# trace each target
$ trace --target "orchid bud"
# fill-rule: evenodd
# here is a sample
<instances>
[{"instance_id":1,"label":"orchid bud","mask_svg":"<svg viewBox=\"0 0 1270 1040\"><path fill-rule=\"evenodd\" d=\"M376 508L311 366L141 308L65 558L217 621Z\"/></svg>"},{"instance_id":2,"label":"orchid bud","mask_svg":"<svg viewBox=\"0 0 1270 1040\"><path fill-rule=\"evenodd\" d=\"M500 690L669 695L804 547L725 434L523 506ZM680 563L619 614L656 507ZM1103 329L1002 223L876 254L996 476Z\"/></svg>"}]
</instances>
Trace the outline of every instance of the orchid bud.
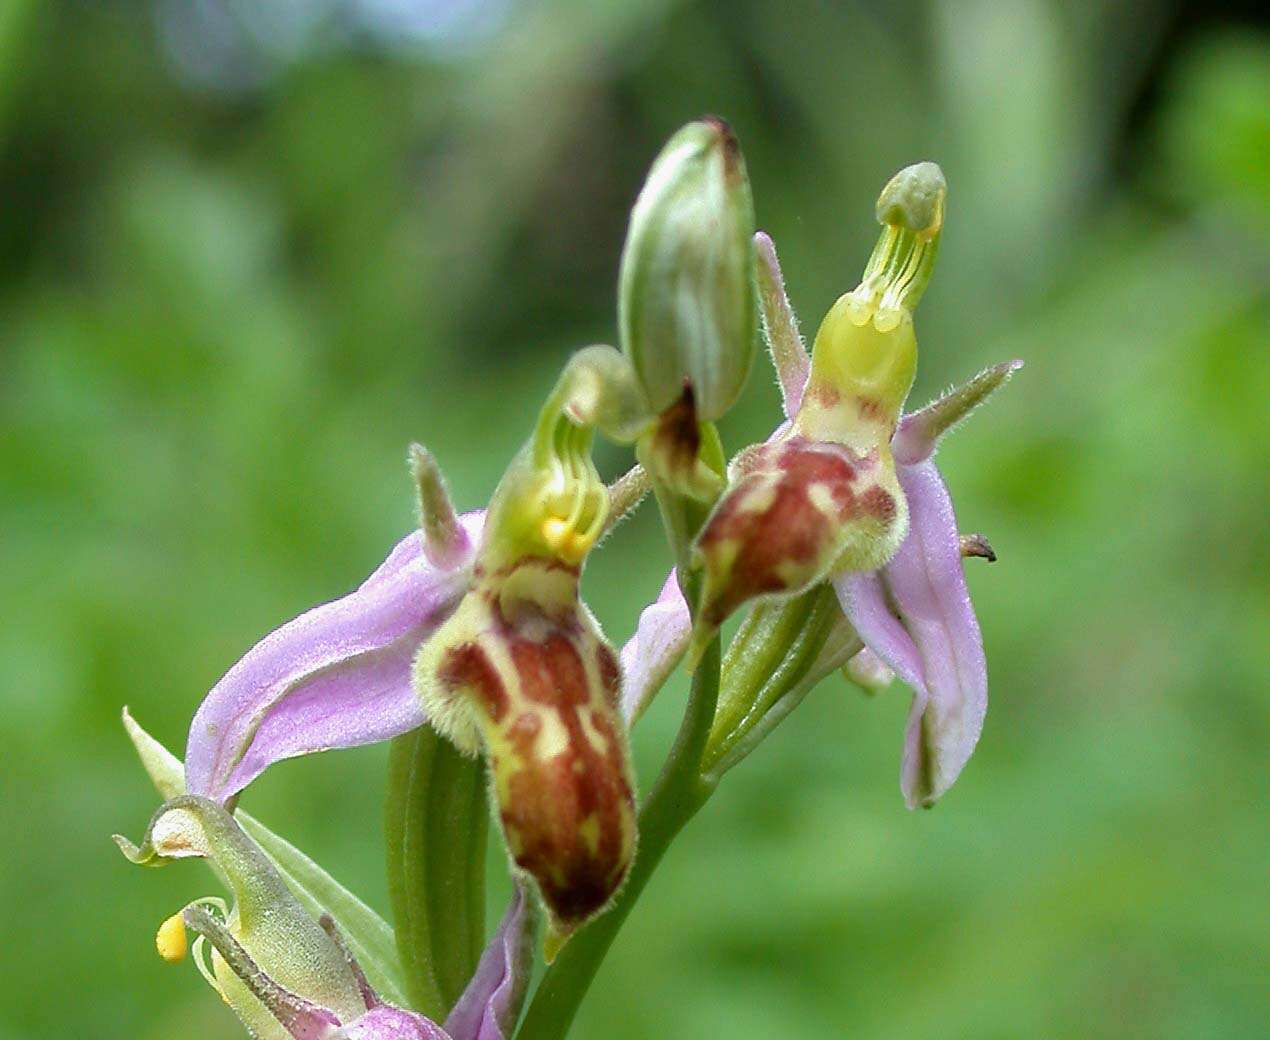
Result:
<instances>
[{"instance_id":1,"label":"orchid bud","mask_svg":"<svg viewBox=\"0 0 1270 1040\"><path fill-rule=\"evenodd\" d=\"M726 122L710 117L687 125L674 135L656 159L633 209L620 269L619 312L623 348L631 360L653 411L659 414L680 402L686 386L691 389L697 417L706 422L717 420L733 405L744 385L755 353L755 316L752 239L754 219L750 188L739 144Z\"/></svg>"},{"instance_id":2,"label":"orchid bud","mask_svg":"<svg viewBox=\"0 0 1270 1040\"><path fill-rule=\"evenodd\" d=\"M222 805L198 796L184 795L168 800L153 817L141 847L117 835L115 841L133 863L152 866L187 857L206 858L232 891L232 906L216 896L197 899L163 922L156 937L156 948L165 962L180 962L190 951L201 974L240 1018L250 1035L260 1040L468 1040L503 1035L519 1009L528 969L522 946L532 930L532 916L525 913L523 900L516 898L459 1002L465 1012L448 1031L419 1013L392 1006L378 996L329 914L316 920L305 911L274 864ZM492 1033L483 1028L482 1021L496 1027ZM190 930L198 935L192 945L188 940Z\"/></svg>"},{"instance_id":3,"label":"orchid bud","mask_svg":"<svg viewBox=\"0 0 1270 1040\"><path fill-rule=\"evenodd\" d=\"M232 893L232 907L215 897L201 899L164 922L155 941L164 960L178 961L184 957L189 907L217 909L219 925L237 946L248 952L260 975L320 1006L338 1022L354 1020L366 1012L361 986L343 951L298 902L274 866L226 809L211 800L184 794L168 801L156 813L139 848L118 835L115 842L133 863L153 866L188 857L208 859ZM267 1040L286 1040L293 1035L232 963L220 952L212 954L210 967L203 962L198 942L194 949L201 971L253 1034Z\"/></svg>"},{"instance_id":4,"label":"orchid bud","mask_svg":"<svg viewBox=\"0 0 1270 1040\"><path fill-rule=\"evenodd\" d=\"M196 903L184 908L181 921L213 947L213 961L225 966L271 1017L284 1036L297 1040L454 1040L440 1027L422 1015L386 1004L372 990L360 967L347 949L329 917L323 918L320 924L332 947L344 957L347 970L359 987L361 1005L354 1017L343 1019L330 1009L287 987L266 972L226 926L202 905Z\"/></svg>"},{"instance_id":5,"label":"orchid bud","mask_svg":"<svg viewBox=\"0 0 1270 1040\"><path fill-rule=\"evenodd\" d=\"M896 474L890 443L914 377L917 351L911 312L930 278L942 225L946 190L942 174L934 163L921 163L901 171L886 185L877 203L877 215L884 228L858 287L840 298L825 317L814 343L809 381L791 425L770 442L748 449L732 464L730 484L695 541L696 560L705 574L693 645L697 647L739 606L758 597L795 595L837 573L881 568L897 550L907 530L907 505Z\"/></svg>"},{"instance_id":6,"label":"orchid bud","mask_svg":"<svg viewBox=\"0 0 1270 1040\"><path fill-rule=\"evenodd\" d=\"M626 875L636 844L634 793L625 729L619 714L620 672L617 657L578 595L583 560L604 529L610 508L609 494L590 459L592 428L577 420L606 411L582 407L577 394L594 388L575 371L592 360L580 354L566 371L542 413L534 435L512 463L492 497L469 591L455 613L421 648L414 666L414 683L434 727L463 751L487 756L498 819L512 860L536 885L558 936L565 935L606 906Z\"/></svg>"}]
</instances>

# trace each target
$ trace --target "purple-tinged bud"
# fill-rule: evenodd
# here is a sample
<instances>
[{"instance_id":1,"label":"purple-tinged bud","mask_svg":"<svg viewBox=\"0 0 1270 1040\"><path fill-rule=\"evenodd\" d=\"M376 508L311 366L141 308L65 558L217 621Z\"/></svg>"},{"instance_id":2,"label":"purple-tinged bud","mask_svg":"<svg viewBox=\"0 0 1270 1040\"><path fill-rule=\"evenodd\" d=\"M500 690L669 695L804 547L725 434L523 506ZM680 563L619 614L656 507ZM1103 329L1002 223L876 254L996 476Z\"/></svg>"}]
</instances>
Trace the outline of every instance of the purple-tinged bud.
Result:
<instances>
[{"instance_id":1,"label":"purple-tinged bud","mask_svg":"<svg viewBox=\"0 0 1270 1040\"><path fill-rule=\"evenodd\" d=\"M151 866L186 857L207 858L233 894L232 905L217 897L199 898L162 923L155 941L161 958L176 963L192 952L198 970L258 1040L504 1040L520 1009L532 963L529 951L535 919L518 891L444 1029L419 1013L389 1005L376 993L333 919L325 913L317 920L305 911L276 867L232 815L216 802L185 794L169 800L153 817L141 847L116 835L116 842L131 862ZM193 945L188 943L187 929L198 933Z\"/></svg>"},{"instance_id":2,"label":"purple-tinged bud","mask_svg":"<svg viewBox=\"0 0 1270 1040\"><path fill-rule=\"evenodd\" d=\"M182 912L181 921L213 947L212 963L222 965L268 1014L289 1040L454 1040L444 1030L420 1014L384 1004L369 986L360 968L352 958L328 918L320 922L331 947L346 958L346 968L359 987L361 1004L354 1013L343 1019L328 1008L289 988L265 971L224 923L199 904L191 904ZM248 1024L254 1035L261 1035L256 1028Z\"/></svg>"},{"instance_id":3,"label":"purple-tinged bud","mask_svg":"<svg viewBox=\"0 0 1270 1040\"><path fill-rule=\"evenodd\" d=\"M225 881L233 898L232 907L217 898L200 899L191 905L210 918L203 906L214 906L220 913L219 929L250 954L261 975L286 990L303 994L336 1022L354 1019L365 1010L360 982L340 948L298 902L271 861L228 812L217 803L191 794L170 799L154 814L140 847L117 835L115 841L131 862L153 866L181 858L207 858ZM222 955L212 957L210 968L199 958L200 969L253 1034L269 1040L292 1037L275 1012ZM182 928L169 917L155 941L163 958L174 961L184 952Z\"/></svg>"},{"instance_id":4,"label":"purple-tinged bud","mask_svg":"<svg viewBox=\"0 0 1270 1040\"><path fill-rule=\"evenodd\" d=\"M755 318L752 245L754 219L750 188L739 144L726 122L712 117L686 125L672 137L655 161L634 208L621 263L619 294L619 313L623 349L630 358L653 411L658 414L678 403L687 384L692 390L699 419L708 422L720 418L735 402L745 383L755 352Z\"/></svg>"}]
</instances>

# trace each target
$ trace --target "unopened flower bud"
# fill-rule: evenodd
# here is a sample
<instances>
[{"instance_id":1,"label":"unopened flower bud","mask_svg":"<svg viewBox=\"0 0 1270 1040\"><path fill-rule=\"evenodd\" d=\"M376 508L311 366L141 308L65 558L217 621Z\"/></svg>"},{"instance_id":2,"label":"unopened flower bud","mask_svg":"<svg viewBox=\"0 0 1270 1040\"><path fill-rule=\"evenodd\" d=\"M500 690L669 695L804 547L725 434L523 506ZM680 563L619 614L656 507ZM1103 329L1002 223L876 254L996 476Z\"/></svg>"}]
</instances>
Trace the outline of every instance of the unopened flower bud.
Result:
<instances>
[{"instance_id":1,"label":"unopened flower bud","mask_svg":"<svg viewBox=\"0 0 1270 1040\"><path fill-rule=\"evenodd\" d=\"M686 384L691 387L698 417L704 422L718 419L731 407L743 388L756 349L752 238L755 221L750 189L740 148L729 127L722 120L707 118L687 125L674 135L656 159L633 210L621 264L619 310L623 349L631 359L653 412L660 413L680 402Z\"/></svg>"},{"instance_id":2,"label":"unopened flower bud","mask_svg":"<svg viewBox=\"0 0 1270 1040\"><path fill-rule=\"evenodd\" d=\"M474 569L472 587L453 616L423 645L415 662L414 681L433 726L463 751L487 756L496 811L512 860L537 886L557 934L565 935L606 906L627 874L636 841L634 793L625 728L619 715L620 673L617 657L578 595L582 561L604 528L611 500L590 459L591 430L576 421L590 410L577 407L575 374L568 370L541 415L535 434L514 461L493 496Z\"/></svg>"},{"instance_id":3,"label":"unopened flower bud","mask_svg":"<svg viewBox=\"0 0 1270 1040\"><path fill-rule=\"evenodd\" d=\"M186 953L186 928L191 925L191 908L215 907L217 927L251 955L259 973L333 1011L337 1021L357 1018L366 1010L357 976L349 969L343 952L298 902L272 863L226 809L209 799L182 794L166 802L154 816L140 847L117 835L115 841L132 862L152 866L183 858L207 858L233 894L232 909L219 898L205 897L163 923L156 938L157 951L166 961L180 961ZM271 1040L292 1035L281 1027L273 1010L261 1001L261 993L222 955L212 956L210 968L204 961L197 943L194 952L202 972L253 1034ZM195 919L210 920L206 910L200 910Z\"/></svg>"},{"instance_id":4,"label":"unopened flower bud","mask_svg":"<svg viewBox=\"0 0 1270 1040\"><path fill-rule=\"evenodd\" d=\"M448 1040L477 1035L472 1031L451 1034L421 1014L389 1005L377 995L331 916L324 914L316 920L307 913L271 860L222 805L198 796L182 794L167 801L154 816L140 847L117 835L116 842L131 862L151 866L186 857L207 858L231 891L233 904L214 896L193 901L160 925L155 944L162 959L174 964L191 952L200 973L236 1013L252 1037L262 1040ZM524 967L517 956L479 968L460 1001L499 1025L518 1011ZM525 920L518 912L500 926L499 947ZM500 997L489 984L492 971L507 987ZM189 947L188 931L197 935Z\"/></svg>"}]
</instances>

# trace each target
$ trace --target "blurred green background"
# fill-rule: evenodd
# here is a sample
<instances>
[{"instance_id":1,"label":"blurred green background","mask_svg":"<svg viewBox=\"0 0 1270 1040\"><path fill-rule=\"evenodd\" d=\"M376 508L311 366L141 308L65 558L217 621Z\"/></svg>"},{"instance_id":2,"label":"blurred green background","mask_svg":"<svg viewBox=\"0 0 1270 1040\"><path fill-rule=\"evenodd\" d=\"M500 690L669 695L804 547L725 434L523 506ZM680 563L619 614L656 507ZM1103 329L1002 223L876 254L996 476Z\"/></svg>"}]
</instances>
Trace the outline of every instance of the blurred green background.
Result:
<instances>
[{"instance_id":1,"label":"blurred green background","mask_svg":"<svg viewBox=\"0 0 1270 1040\"><path fill-rule=\"evenodd\" d=\"M139 835L156 801L117 723L121 704L177 750L199 697L254 640L284 620L359 583L412 521L403 449L414 438L433 448L465 508L484 500L570 349L615 338L614 285L627 210L660 143L680 124L708 110L732 120L748 158L760 226L774 234L806 332L857 277L872 241L875 192L901 164L938 159L951 186L940 268L921 308L917 403L991 362L1021 356L1028 368L941 453L964 528L988 533L1002 561L969 569L990 658L992 706L978 755L934 812L906 813L896 785L906 694L898 688L869 701L837 678L824 684L730 780L676 846L611 955L576 1027L577 1038L1247 1038L1267 1035L1269 950L1267 412L1270 389L1270 41L1251 4L701 0L155 0L149 3L0 1L0 827L0 1037L236 1038L237 1025L189 967L165 967L151 946L158 921L214 884L197 864L144 874L122 861L108 835ZM250 790L245 804L386 910L379 813L386 753L376 747L280 765ZM667 554L648 508L608 544L587 573L588 598L618 642L662 581ZM731 451L768 433L778 401L765 365L724 427ZM672 685L634 737L645 785L673 733L684 687ZM608 446L601 462L614 475L629 456Z\"/></svg>"}]
</instances>

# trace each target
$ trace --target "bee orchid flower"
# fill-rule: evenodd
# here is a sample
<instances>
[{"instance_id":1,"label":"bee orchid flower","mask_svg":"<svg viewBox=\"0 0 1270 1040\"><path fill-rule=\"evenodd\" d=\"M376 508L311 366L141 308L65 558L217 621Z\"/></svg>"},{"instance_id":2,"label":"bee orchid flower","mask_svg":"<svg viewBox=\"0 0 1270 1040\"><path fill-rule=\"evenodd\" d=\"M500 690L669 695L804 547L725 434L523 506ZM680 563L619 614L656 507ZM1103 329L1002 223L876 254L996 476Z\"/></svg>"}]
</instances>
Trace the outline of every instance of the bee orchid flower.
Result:
<instances>
[{"instance_id":1,"label":"bee orchid flower","mask_svg":"<svg viewBox=\"0 0 1270 1040\"><path fill-rule=\"evenodd\" d=\"M960 535L950 495L932 457L941 439L1023 366L1019 360L993 366L919 411L902 415L886 432L886 441L871 448L881 470L894 469L888 489L906 516L898 542L877 566L843 568L841 533L819 513L810 526L828 549L794 581L787 581L794 568L771 570L773 589L752 580L761 568L753 566L721 594L718 567L713 602L732 608L761 594L789 595L822 581L831 582L842 609L864 646L845 668L850 679L875 690L897 675L915 692L904 743L900 785L908 807L930 806L954 783L978 741L987 707L987 669L981 634L962 570L963 556L991 556L982 540L966 545ZM805 400L815 426L825 422L826 402L840 406L823 387L814 402L814 369L786 294L781 270L771 238L761 231L755 237L760 307L764 332L777 374L787 420L759 450L795 440ZM642 712L692 641L690 613L672 573L657 600L644 610L622 656L627 677L623 697L632 718ZM720 520L760 505L780 504L769 472L765 487L747 478L745 462L733 466L733 483L704 538L707 570L712 538L722 545ZM735 574L747 551L777 557L800 532L787 521L782 536L772 536L771 517L759 516L752 545L716 555ZM799 447L801 455L822 451L832 460L852 449L810 442ZM809 482L787 465L779 476L792 476L789 487L801 494ZM829 319L858 305L859 290L840 299ZM902 379L904 395L912 374L904 361ZM865 418L872 422L878 413L869 407ZM763 458L749 470L763 472ZM915 300L910 283L907 307Z\"/></svg>"},{"instance_id":2,"label":"bee orchid flower","mask_svg":"<svg viewBox=\"0 0 1270 1040\"><path fill-rule=\"evenodd\" d=\"M155 944L166 961L187 956L257 1040L540 1040L562 1038L601 959L669 844L732 770L825 678L837 671L871 693L899 677L912 689L900 783L908 807L931 806L957 779L979 739L987 704L987 660L962 568L965 556L996 558L983 536L963 535L934 456L943 436L1010 378L1022 362L997 364L918 411L904 412L918 367L914 311L932 275L945 217L946 183L937 164L920 162L895 174L876 201L881 232L859 284L830 307L808 352L800 336L771 239L755 229L749 182L736 138L720 119L686 125L656 160L634 208L618 281L621 349L593 345L571 356L483 511L457 513L435 459L418 445L409 450L420 524L356 590L290 620L251 648L210 690L192 719L183 763L124 715L125 726L164 801L139 845L115 836L127 860L150 867L189 857L208 861L230 896L197 898L161 924ZM294 756L394 739L388 786L388 871L396 929L291 845L236 808L241 791L273 763ZM651 489L661 512L674 567L619 653L580 595L584 565L607 531ZM785 418L770 436L727 461L716 423L743 391L754 353L755 302L782 391ZM681 729L639 808L628 732L683 657L695 673ZM502 837L515 893L483 955L487 810ZM592 459L595 432L634 448L639 465L608 487ZM520 1028L540 906L547 926L542 952L548 966ZM740 610L746 611L723 653L719 630Z\"/></svg>"}]
</instances>

